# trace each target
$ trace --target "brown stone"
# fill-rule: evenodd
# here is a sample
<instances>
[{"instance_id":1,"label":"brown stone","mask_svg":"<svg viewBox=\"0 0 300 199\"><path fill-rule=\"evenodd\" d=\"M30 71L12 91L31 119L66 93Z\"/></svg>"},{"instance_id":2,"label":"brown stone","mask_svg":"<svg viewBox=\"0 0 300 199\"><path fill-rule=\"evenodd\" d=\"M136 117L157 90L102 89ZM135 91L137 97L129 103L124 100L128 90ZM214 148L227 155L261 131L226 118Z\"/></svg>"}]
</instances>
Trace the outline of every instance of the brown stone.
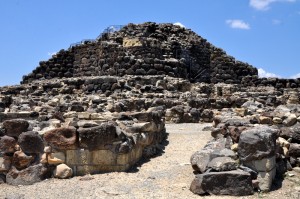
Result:
<instances>
[{"instance_id":1,"label":"brown stone","mask_svg":"<svg viewBox=\"0 0 300 199\"><path fill-rule=\"evenodd\" d=\"M30 131L32 132L24 132L21 134L20 135L18 139L18 143L23 151L26 153L42 153L44 148L44 144L42 139L40 135L36 132Z\"/></svg>"},{"instance_id":2,"label":"brown stone","mask_svg":"<svg viewBox=\"0 0 300 199\"><path fill-rule=\"evenodd\" d=\"M21 133L27 131L29 124L26 120L22 119L13 119L11 120L7 120L3 122L3 127L4 127L6 131L6 135L14 137L18 137Z\"/></svg>"},{"instance_id":3,"label":"brown stone","mask_svg":"<svg viewBox=\"0 0 300 199\"><path fill-rule=\"evenodd\" d=\"M13 156L12 162L13 166L14 166L19 170L23 170L21 169L27 168L34 159L34 157L32 156L27 155L23 152L21 151L16 151Z\"/></svg>"},{"instance_id":4,"label":"brown stone","mask_svg":"<svg viewBox=\"0 0 300 199\"><path fill-rule=\"evenodd\" d=\"M260 116L259 118L260 124L272 124L273 120L272 122L272 118L265 116Z\"/></svg>"},{"instance_id":5,"label":"brown stone","mask_svg":"<svg viewBox=\"0 0 300 199\"><path fill-rule=\"evenodd\" d=\"M74 128L67 128L61 127L63 128L59 128L48 131L43 135L44 139L51 147L63 150L72 149L76 148L76 139L77 141L76 133L76 129Z\"/></svg>"}]
</instances>

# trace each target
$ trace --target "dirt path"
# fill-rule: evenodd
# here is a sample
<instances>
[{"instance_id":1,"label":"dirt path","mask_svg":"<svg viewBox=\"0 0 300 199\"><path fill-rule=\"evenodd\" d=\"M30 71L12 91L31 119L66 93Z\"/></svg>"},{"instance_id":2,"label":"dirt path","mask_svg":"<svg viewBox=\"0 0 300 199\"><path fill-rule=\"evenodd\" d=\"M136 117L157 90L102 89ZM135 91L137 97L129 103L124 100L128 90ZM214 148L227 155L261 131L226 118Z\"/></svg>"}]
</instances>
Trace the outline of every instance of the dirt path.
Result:
<instances>
[{"instance_id":1,"label":"dirt path","mask_svg":"<svg viewBox=\"0 0 300 199\"><path fill-rule=\"evenodd\" d=\"M111 173L94 175L92 180L82 180L82 177L76 177L65 180L51 179L29 186L19 186L17 187L5 185L0 185L0 198L17 199L55 198L74 199L88 198L93 199L99 198L104 199L116 198L121 199L164 198L181 199L190 198L188 199L199 198L236 198L234 197L222 197L210 196L202 197L192 194L189 190L190 184L194 176L189 161L190 157L192 153L202 148L210 138L210 131L202 131L203 127L209 124L170 124L166 125L169 135L168 139L169 143L165 147L165 152L160 156L154 158L147 162L145 162L128 173ZM294 198L287 194L290 190L281 191L279 190L265 196L259 194L259 197L270 198L280 196L280 198ZM245 198L257 198L258 194L250 197L242 197ZM292 191L296 187L290 187Z\"/></svg>"}]
</instances>

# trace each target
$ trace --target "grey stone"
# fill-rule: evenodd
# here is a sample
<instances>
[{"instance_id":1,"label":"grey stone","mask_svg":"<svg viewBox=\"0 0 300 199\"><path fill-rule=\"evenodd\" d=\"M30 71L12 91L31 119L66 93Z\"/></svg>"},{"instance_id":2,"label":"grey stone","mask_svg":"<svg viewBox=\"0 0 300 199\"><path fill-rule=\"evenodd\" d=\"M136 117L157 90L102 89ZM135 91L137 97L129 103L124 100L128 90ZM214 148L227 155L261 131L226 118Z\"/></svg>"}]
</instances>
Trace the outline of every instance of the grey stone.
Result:
<instances>
[{"instance_id":1,"label":"grey stone","mask_svg":"<svg viewBox=\"0 0 300 199\"><path fill-rule=\"evenodd\" d=\"M294 114L290 114L284 121L283 119L283 123L284 125L289 127L290 126L294 126L292 125L296 124L297 120L297 116Z\"/></svg>"},{"instance_id":2,"label":"grey stone","mask_svg":"<svg viewBox=\"0 0 300 199\"><path fill-rule=\"evenodd\" d=\"M245 166L241 165L240 164L238 168L246 172L251 174L251 178L253 179L257 179L258 172L257 172L254 170Z\"/></svg>"},{"instance_id":3,"label":"grey stone","mask_svg":"<svg viewBox=\"0 0 300 199\"><path fill-rule=\"evenodd\" d=\"M211 172L198 175L193 181L190 189L194 193L199 194L208 193L214 195L227 195L242 196L249 195L253 194L253 190L251 176L249 173L239 170L232 170L234 171L216 172Z\"/></svg>"},{"instance_id":4,"label":"grey stone","mask_svg":"<svg viewBox=\"0 0 300 199\"><path fill-rule=\"evenodd\" d=\"M190 186L190 191L194 193L195 194L202 195L206 193L202 188L203 175L196 175Z\"/></svg>"},{"instance_id":5,"label":"grey stone","mask_svg":"<svg viewBox=\"0 0 300 199\"><path fill-rule=\"evenodd\" d=\"M14 168L9 171L6 176L6 183L12 185L30 185L43 180L51 176L51 173L49 168L45 167L41 164L37 164L39 165L34 165L20 171Z\"/></svg>"},{"instance_id":6,"label":"grey stone","mask_svg":"<svg viewBox=\"0 0 300 199\"><path fill-rule=\"evenodd\" d=\"M111 122L104 122L99 126L88 128L80 128L78 129L79 137L79 146L83 148L86 148L90 150L103 149L105 149L105 145L111 144L115 141L119 140L117 133L116 126L116 124Z\"/></svg>"},{"instance_id":7,"label":"grey stone","mask_svg":"<svg viewBox=\"0 0 300 199\"><path fill-rule=\"evenodd\" d=\"M217 158L213 158L208 164L207 167L210 168L215 171L225 171L236 170L238 166L237 162L232 159L233 158L227 157L215 157Z\"/></svg>"},{"instance_id":8,"label":"grey stone","mask_svg":"<svg viewBox=\"0 0 300 199\"><path fill-rule=\"evenodd\" d=\"M279 133L280 132L276 129L265 126L258 126L249 130L243 131L240 136L238 148L238 153L239 157L242 162L247 162L252 160L256 160L268 157L275 155L276 145L276 140Z\"/></svg>"},{"instance_id":9,"label":"grey stone","mask_svg":"<svg viewBox=\"0 0 300 199\"><path fill-rule=\"evenodd\" d=\"M81 120L77 122L78 127L88 128L98 126L99 124L93 121L83 120Z\"/></svg>"},{"instance_id":10,"label":"grey stone","mask_svg":"<svg viewBox=\"0 0 300 199\"><path fill-rule=\"evenodd\" d=\"M300 143L300 126L298 123L292 127L289 128L291 132L291 136L289 137L292 137L293 141L293 142Z\"/></svg>"},{"instance_id":11,"label":"grey stone","mask_svg":"<svg viewBox=\"0 0 300 199\"><path fill-rule=\"evenodd\" d=\"M276 160L275 156L271 156L273 157L264 158L260 160L254 160L247 162L243 162L243 165L252 169L258 172L267 172L273 170L276 166Z\"/></svg>"},{"instance_id":12,"label":"grey stone","mask_svg":"<svg viewBox=\"0 0 300 199\"><path fill-rule=\"evenodd\" d=\"M210 155L213 150L211 149L205 149L198 151L193 154L190 159L191 164L194 170L198 172L203 173L206 171L207 167L207 166L210 161L211 160Z\"/></svg>"},{"instance_id":13,"label":"grey stone","mask_svg":"<svg viewBox=\"0 0 300 199\"><path fill-rule=\"evenodd\" d=\"M238 158L237 154L233 151L229 149L225 148L223 149L218 149L214 150L211 154L211 158L222 157L229 157L235 160Z\"/></svg>"},{"instance_id":14,"label":"grey stone","mask_svg":"<svg viewBox=\"0 0 300 199\"><path fill-rule=\"evenodd\" d=\"M261 191L265 191L266 192L271 190L272 185L273 181L275 178L276 172L276 168L272 169L274 170L263 172L258 172L258 176L257 179L259 183L259 187Z\"/></svg>"}]
</instances>

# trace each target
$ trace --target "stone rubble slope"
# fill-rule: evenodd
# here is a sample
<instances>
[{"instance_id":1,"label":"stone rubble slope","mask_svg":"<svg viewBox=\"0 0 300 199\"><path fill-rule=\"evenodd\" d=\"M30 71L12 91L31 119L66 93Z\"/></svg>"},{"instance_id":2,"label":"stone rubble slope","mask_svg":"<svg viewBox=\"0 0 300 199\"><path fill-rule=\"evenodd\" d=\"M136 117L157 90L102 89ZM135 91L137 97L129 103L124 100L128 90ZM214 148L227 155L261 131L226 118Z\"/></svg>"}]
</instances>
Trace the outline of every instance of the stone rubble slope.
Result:
<instances>
[{"instance_id":1,"label":"stone rubble slope","mask_svg":"<svg viewBox=\"0 0 300 199\"><path fill-rule=\"evenodd\" d=\"M114 76L135 75L166 75L174 77L188 78L192 81L197 82L210 82L215 83L219 82L234 83L238 83L242 81L246 83L251 83L257 80L257 69L246 63L235 60L232 56L228 56L223 50L214 46L192 31L172 24L158 24L150 22L141 24L129 24L125 26L118 31L104 34L96 40L92 41L86 41L78 45L73 46L66 50L62 50L47 61L41 61L38 67L29 74L23 77L22 83L29 83L34 80L49 79L57 77L70 77L114 75Z\"/></svg>"},{"instance_id":2,"label":"stone rubble slope","mask_svg":"<svg viewBox=\"0 0 300 199\"><path fill-rule=\"evenodd\" d=\"M196 194L202 195L207 193L215 195L238 195L240 196L253 194L253 190L267 192L271 190L273 185L283 180L286 172L299 168L300 164L299 158L300 140L298 139L300 119L299 104L294 104L290 101L285 105L280 105L275 108L260 102L251 101L247 101L239 108L225 108L215 113L213 125L215 127L211 130L211 134L214 139L207 144L204 148L194 153L191 157L191 164L196 174L195 178L191 184L190 190ZM295 95L291 98L295 99Z\"/></svg>"}]
</instances>

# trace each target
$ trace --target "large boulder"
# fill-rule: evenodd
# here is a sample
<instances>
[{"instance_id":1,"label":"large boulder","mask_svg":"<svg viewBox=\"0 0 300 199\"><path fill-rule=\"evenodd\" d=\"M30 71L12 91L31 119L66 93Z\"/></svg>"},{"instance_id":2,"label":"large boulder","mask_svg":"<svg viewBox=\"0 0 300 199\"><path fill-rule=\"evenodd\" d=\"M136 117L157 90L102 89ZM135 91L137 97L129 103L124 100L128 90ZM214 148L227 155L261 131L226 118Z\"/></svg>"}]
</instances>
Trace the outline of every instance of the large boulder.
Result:
<instances>
[{"instance_id":1,"label":"large boulder","mask_svg":"<svg viewBox=\"0 0 300 199\"><path fill-rule=\"evenodd\" d=\"M29 132L25 132L21 134L20 135L18 139L18 143L23 151L26 153L42 153L44 148L44 145L42 137L36 132L31 131Z\"/></svg>"},{"instance_id":2,"label":"large boulder","mask_svg":"<svg viewBox=\"0 0 300 199\"><path fill-rule=\"evenodd\" d=\"M207 170L207 166L209 162L210 162L212 158L223 156L227 156L225 154L221 155L218 153L224 149L225 149L226 138L220 138L211 141L207 143L205 147L201 150L196 152L191 156L190 161L191 164L193 168L196 172L203 173Z\"/></svg>"},{"instance_id":3,"label":"large boulder","mask_svg":"<svg viewBox=\"0 0 300 199\"><path fill-rule=\"evenodd\" d=\"M6 131L6 135L10 136L15 137L17 138L21 133L27 131L29 125L28 121L27 121L23 119L14 119L10 120L7 120L3 122L3 127L4 127Z\"/></svg>"},{"instance_id":4,"label":"large boulder","mask_svg":"<svg viewBox=\"0 0 300 199\"><path fill-rule=\"evenodd\" d=\"M43 136L45 141L52 147L58 149L63 150L72 149L76 148L77 145L76 140L77 142L76 129L74 128L67 128L61 127L63 128L59 128L47 131Z\"/></svg>"},{"instance_id":5,"label":"large boulder","mask_svg":"<svg viewBox=\"0 0 300 199\"><path fill-rule=\"evenodd\" d=\"M190 189L193 193L201 195L207 193L214 195L229 195L240 196L249 195L253 194L253 191L251 175L249 173L239 170L232 170L234 171L214 172L210 172L202 174L197 174L190 187Z\"/></svg>"},{"instance_id":6,"label":"large boulder","mask_svg":"<svg viewBox=\"0 0 300 199\"><path fill-rule=\"evenodd\" d=\"M51 174L50 169L46 167L41 164L37 164L39 165L34 165L20 171L19 171L15 168L13 168L8 172L6 176L6 180L7 184L14 185L30 185L43 180L51 176Z\"/></svg>"},{"instance_id":7,"label":"large boulder","mask_svg":"<svg viewBox=\"0 0 300 199\"><path fill-rule=\"evenodd\" d=\"M266 126L258 126L251 129L243 131L240 136L238 147L238 153L239 157L242 162L246 162L254 160L257 160L275 155L276 145L276 140L279 134L279 130Z\"/></svg>"},{"instance_id":8,"label":"large boulder","mask_svg":"<svg viewBox=\"0 0 300 199\"><path fill-rule=\"evenodd\" d=\"M119 140L116 128L116 124L111 122L105 122L100 125L100 126L88 128L80 128L78 129L79 137L79 144L81 148L86 148L90 150L105 149L107 145L112 144L114 141Z\"/></svg>"}]
</instances>

